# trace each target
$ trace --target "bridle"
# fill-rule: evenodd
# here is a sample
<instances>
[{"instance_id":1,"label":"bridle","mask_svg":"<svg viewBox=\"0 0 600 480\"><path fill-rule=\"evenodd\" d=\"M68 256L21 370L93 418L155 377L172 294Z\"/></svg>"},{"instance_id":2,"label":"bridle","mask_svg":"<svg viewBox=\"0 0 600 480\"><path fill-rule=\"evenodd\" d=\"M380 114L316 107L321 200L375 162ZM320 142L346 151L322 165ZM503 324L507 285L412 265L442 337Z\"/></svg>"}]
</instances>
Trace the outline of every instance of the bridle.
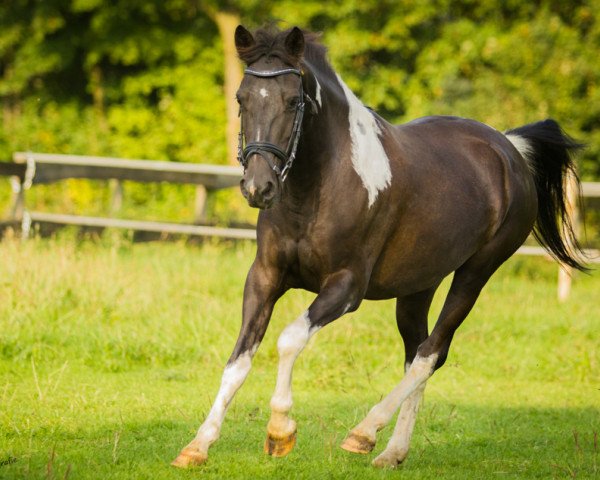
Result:
<instances>
[{"instance_id":1,"label":"bridle","mask_svg":"<svg viewBox=\"0 0 600 480\"><path fill-rule=\"evenodd\" d=\"M238 137L238 161L246 171L249 158L255 154L259 154L264 158L275 173L279 176L282 183L284 182L294 161L301 132L305 106L305 97L307 97L303 89L303 85L301 80L299 90L299 100L295 109L295 116L291 134L285 151L276 145L269 142L255 142L245 143L245 137L243 125L243 117L240 110L241 123L240 130ZM258 71L247 68L244 73L258 77L269 78L289 74L294 74L302 77L303 73L301 70L293 68L287 68L271 71ZM264 152L272 153L284 163L282 168L271 162Z\"/></svg>"}]
</instances>

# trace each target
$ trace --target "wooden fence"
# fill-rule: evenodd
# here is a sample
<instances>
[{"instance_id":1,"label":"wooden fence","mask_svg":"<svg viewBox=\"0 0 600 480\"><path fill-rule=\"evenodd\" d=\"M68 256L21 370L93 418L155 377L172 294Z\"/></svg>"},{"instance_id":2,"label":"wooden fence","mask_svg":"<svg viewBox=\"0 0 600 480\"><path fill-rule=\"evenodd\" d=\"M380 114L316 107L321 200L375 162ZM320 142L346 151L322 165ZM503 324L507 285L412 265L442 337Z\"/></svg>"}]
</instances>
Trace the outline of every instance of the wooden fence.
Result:
<instances>
[{"instance_id":1,"label":"wooden fence","mask_svg":"<svg viewBox=\"0 0 600 480\"><path fill-rule=\"evenodd\" d=\"M13 194L8 221L21 226L22 235L27 237L32 223L42 223L107 228L119 228L140 231L217 237L237 239L256 239L256 230L248 228L224 228L204 225L207 196L218 190L238 186L242 172L239 167L143 160L129 160L116 158L17 152L13 156L13 162L0 162L0 175L11 177ZM139 182L164 182L196 185L195 211L193 224L174 223L119 219L112 216L96 217L28 211L26 204L26 192L35 184L46 184L72 178L108 180L113 183L113 194L110 211L114 214L121 206L123 194L121 181L128 180ZM571 286L571 271L559 267L558 296L562 301L568 297ZM577 229L578 220L577 203L577 190L574 181L567 183L568 209ZM582 182L582 197L600 197L600 183ZM522 246L517 254L547 256L547 252L539 246ZM596 250L587 250L587 254L592 262L600 263L600 253Z\"/></svg>"},{"instance_id":2,"label":"wooden fence","mask_svg":"<svg viewBox=\"0 0 600 480\"><path fill-rule=\"evenodd\" d=\"M239 167L143 160L128 160L115 158L18 152L13 155L13 163L0 163L0 175L11 176L13 195L8 220L21 225L22 234L27 237L32 223L48 223L52 224L110 228L120 228L141 231L218 237L238 239L256 239L255 229L225 228L203 225L205 218L207 198L211 193L224 188L230 188L239 184L242 171ZM28 210L26 204L26 193L33 185L46 184L73 178L113 181L113 191L110 211L114 214L119 210L123 197L121 181L128 180L139 182L164 182L196 185L195 210L193 224L174 223L119 219L112 216L98 217L49 213Z\"/></svg>"}]
</instances>

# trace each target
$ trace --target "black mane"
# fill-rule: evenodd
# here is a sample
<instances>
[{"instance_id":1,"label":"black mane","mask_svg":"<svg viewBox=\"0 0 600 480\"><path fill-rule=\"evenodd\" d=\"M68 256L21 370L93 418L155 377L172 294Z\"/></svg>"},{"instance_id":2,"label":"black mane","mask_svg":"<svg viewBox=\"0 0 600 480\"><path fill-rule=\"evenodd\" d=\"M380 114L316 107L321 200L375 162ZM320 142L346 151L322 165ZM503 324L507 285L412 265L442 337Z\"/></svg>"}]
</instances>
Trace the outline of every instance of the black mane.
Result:
<instances>
[{"instance_id":1,"label":"black mane","mask_svg":"<svg viewBox=\"0 0 600 480\"><path fill-rule=\"evenodd\" d=\"M257 29L254 33L255 44L250 47L243 49L238 49L239 58L245 63L249 65L264 57L273 57L279 59L287 64L294 66L298 64L298 59L290 55L285 48L285 39L292 29L281 30L273 26L269 26ZM322 65L328 65L326 58L327 50L325 46L320 43L321 34L308 31L303 31L305 42L304 57L309 61Z\"/></svg>"}]
</instances>

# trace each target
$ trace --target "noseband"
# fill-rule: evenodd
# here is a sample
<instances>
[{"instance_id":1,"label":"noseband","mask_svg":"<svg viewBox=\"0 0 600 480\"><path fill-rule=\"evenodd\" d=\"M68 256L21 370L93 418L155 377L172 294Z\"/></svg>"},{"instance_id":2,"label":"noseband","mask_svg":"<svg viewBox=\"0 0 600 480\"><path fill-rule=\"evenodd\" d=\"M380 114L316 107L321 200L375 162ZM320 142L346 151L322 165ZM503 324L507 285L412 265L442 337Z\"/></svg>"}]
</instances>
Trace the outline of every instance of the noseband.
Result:
<instances>
[{"instance_id":1,"label":"noseband","mask_svg":"<svg viewBox=\"0 0 600 480\"><path fill-rule=\"evenodd\" d=\"M284 182L296 156L296 152L301 132L305 106L305 94L301 80L299 90L299 96L300 100L296 106L295 116L291 133L286 150L284 151L276 145L268 142L252 142L245 144L245 136L243 126L243 116L241 116L241 126L238 138L238 160L243 167L245 172L250 157L255 154L261 155L280 178L282 183ZM302 77L303 74L301 70L293 68L288 68L272 71L258 71L247 68L244 73L258 77L269 78L287 74L294 74ZM283 162L282 168L273 163L264 155L264 151L273 154Z\"/></svg>"}]
</instances>

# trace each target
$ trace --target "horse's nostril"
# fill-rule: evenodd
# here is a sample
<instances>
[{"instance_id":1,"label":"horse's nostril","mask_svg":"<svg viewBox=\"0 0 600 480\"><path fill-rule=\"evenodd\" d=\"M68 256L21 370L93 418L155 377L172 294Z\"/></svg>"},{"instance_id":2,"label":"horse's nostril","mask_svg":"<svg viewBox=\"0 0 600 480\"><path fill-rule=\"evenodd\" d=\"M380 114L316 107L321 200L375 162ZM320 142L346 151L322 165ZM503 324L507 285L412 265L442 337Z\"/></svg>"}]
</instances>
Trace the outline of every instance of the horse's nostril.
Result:
<instances>
[{"instance_id":1,"label":"horse's nostril","mask_svg":"<svg viewBox=\"0 0 600 480\"><path fill-rule=\"evenodd\" d=\"M246 183L244 179L243 178L240 182L240 190L243 196L247 198L248 192L246 188Z\"/></svg>"},{"instance_id":2,"label":"horse's nostril","mask_svg":"<svg viewBox=\"0 0 600 480\"><path fill-rule=\"evenodd\" d=\"M260 192L263 198L268 198L272 196L274 192L274 186L273 182L268 181L261 191L262 192Z\"/></svg>"}]
</instances>

